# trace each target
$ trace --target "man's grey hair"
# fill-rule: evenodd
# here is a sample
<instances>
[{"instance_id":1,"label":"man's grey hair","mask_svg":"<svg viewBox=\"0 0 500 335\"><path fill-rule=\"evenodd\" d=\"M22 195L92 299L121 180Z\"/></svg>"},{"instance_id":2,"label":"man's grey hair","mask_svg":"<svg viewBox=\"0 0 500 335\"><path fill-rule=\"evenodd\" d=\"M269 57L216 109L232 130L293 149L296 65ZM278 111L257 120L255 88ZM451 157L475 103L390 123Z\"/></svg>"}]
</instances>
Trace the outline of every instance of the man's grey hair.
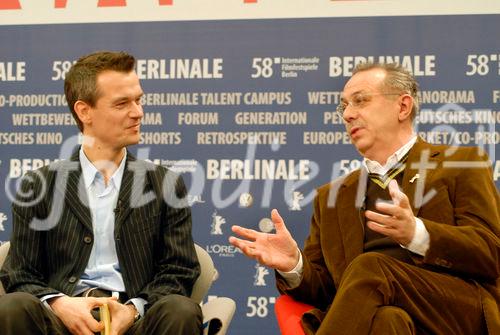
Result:
<instances>
[{"instance_id":1,"label":"man's grey hair","mask_svg":"<svg viewBox=\"0 0 500 335\"><path fill-rule=\"evenodd\" d=\"M411 119L414 120L420 108L420 103L418 95L419 85L412 74L402 66L396 63L381 63L368 62L364 63L361 63L356 66L353 71L353 75L357 73L374 69L381 69L385 71L387 75L383 84L383 89L388 92L408 93L413 99L413 105L411 113Z\"/></svg>"}]
</instances>

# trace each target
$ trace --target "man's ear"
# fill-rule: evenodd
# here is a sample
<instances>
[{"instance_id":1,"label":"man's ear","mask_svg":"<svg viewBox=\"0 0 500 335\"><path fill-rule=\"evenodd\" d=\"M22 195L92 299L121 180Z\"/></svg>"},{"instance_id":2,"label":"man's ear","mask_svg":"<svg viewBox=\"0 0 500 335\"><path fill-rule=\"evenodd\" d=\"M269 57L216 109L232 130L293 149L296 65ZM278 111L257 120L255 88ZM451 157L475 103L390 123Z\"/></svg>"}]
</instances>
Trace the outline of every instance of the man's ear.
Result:
<instances>
[{"instance_id":1,"label":"man's ear","mask_svg":"<svg viewBox=\"0 0 500 335\"><path fill-rule=\"evenodd\" d=\"M78 116L79 120L85 125L91 124L92 120L92 117L90 112L91 108L87 103L81 100L79 100L75 102L74 107L75 112Z\"/></svg>"},{"instance_id":2,"label":"man's ear","mask_svg":"<svg viewBox=\"0 0 500 335\"><path fill-rule=\"evenodd\" d=\"M411 119L411 115L413 106L413 99L409 94L405 94L400 97L400 107L399 116L398 114L399 121L403 121L409 119Z\"/></svg>"}]
</instances>

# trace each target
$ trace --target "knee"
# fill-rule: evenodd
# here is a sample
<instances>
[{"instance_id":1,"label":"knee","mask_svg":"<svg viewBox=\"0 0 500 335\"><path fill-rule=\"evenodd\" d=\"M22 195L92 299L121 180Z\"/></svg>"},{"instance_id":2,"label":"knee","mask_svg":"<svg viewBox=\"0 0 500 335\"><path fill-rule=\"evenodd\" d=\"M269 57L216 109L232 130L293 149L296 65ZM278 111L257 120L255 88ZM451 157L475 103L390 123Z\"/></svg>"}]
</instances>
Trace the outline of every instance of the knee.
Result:
<instances>
[{"instance_id":1,"label":"knee","mask_svg":"<svg viewBox=\"0 0 500 335\"><path fill-rule=\"evenodd\" d=\"M196 302L189 298L181 295L172 294L162 298L154 304L148 312L148 313L157 315L162 319L168 320L168 322L190 322L194 320L201 322L202 318L201 308Z\"/></svg>"},{"instance_id":2,"label":"knee","mask_svg":"<svg viewBox=\"0 0 500 335\"><path fill-rule=\"evenodd\" d=\"M406 311L401 308L394 306L383 306L378 308L376 313L374 317L374 322L379 322L382 324L386 324L390 323L395 320L398 320L404 322L411 323L412 321L411 317Z\"/></svg>"},{"instance_id":3,"label":"knee","mask_svg":"<svg viewBox=\"0 0 500 335\"><path fill-rule=\"evenodd\" d=\"M385 271L385 269L390 269L395 260L395 259L390 256L381 253L375 252L367 252L369 253L364 253L356 257L349 265L346 270L346 274L353 274L357 275L360 274L373 275L382 271Z\"/></svg>"},{"instance_id":4,"label":"knee","mask_svg":"<svg viewBox=\"0 0 500 335\"><path fill-rule=\"evenodd\" d=\"M385 254L377 252L367 252L361 254L354 259L352 263L353 265L357 265L363 267L370 267L374 265L383 264L390 262L395 259L394 258Z\"/></svg>"},{"instance_id":5,"label":"knee","mask_svg":"<svg viewBox=\"0 0 500 335\"><path fill-rule=\"evenodd\" d=\"M395 333L400 334L415 334L415 326L412 319L408 313L401 308L394 306L383 306L378 308L373 319L372 323L371 334L391 334Z\"/></svg>"},{"instance_id":6,"label":"knee","mask_svg":"<svg viewBox=\"0 0 500 335\"><path fill-rule=\"evenodd\" d=\"M343 274L340 286L344 289L350 288L355 289L360 286L367 286L377 288L382 284L386 284L393 268L395 259L390 256L374 252L367 253L364 253L356 257L349 265Z\"/></svg>"},{"instance_id":7,"label":"knee","mask_svg":"<svg viewBox=\"0 0 500 335\"><path fill-rule=\"evenodd\" d=\"M40 308L41 304L40 300L34 296L30 294L22 292L13 292L0 297L0 316L3 318L9 317L10 315L14 315L27 314L35 308Z\"/></svg>"}]
</instances>

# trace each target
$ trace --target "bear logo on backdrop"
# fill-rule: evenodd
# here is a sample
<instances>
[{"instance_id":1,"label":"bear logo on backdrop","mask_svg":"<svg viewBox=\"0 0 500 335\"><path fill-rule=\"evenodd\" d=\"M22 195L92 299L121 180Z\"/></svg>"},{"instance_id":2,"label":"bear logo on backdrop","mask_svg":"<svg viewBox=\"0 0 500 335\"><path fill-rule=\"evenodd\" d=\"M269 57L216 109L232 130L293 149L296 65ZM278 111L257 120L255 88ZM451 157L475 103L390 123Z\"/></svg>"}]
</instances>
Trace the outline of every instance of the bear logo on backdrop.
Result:
<instances>
[{"instance_id":1,"label":"bear logo on backdrop","mask_svg":"<svg viewBox=\"0 0 500 335\"><path fill-rule=\"evenodd\" d=\"M256 272L254 276L254 286L266 286L265 276L266 276L270 274L269 270L265 267L257 263L255 266L256 270Z\"/></svg>"},{"instance_id":2,"label":"bear logo on backdrop","mask_svg":"<svg viewBox=\"0 0 500 335\"><path fill-rule=\"evenodd\" d=\"M292 193L291 204L289 208L292 211L298 211L302 210L300 203L300 201L304 199L304 194L298 191L295 191Z\"/></svg>"},{"instance_id":3,"label":"bear logo on backdrop","mask_svg":"<svg viewBox=\"0 0 500 335\"><path fill-rule=\"evenodd\" d=\"M221 226L226 223L226 219L223 217L217 214L217 211L215 211L212 215L212 221L210 234L213 235L223 235L222 229Z\"/></svg>"}]
</instances>

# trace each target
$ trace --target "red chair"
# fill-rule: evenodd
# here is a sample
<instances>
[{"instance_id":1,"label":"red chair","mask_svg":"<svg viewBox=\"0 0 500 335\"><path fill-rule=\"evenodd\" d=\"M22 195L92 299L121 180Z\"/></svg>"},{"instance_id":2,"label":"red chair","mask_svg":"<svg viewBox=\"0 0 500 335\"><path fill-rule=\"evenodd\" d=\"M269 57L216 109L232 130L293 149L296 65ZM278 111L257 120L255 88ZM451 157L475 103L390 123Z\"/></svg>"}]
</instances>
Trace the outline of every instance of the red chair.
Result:
<instances>
[{"instance_id":1,"label":"red chair","mask_svg":"<svg viewBox=\"0 0 500 335\"><path fill-rule=\"evenodd\" d=\"M276 299L275 306L275 312L280 331L282 335L305 335L304 331L301 324L301 318L304 313L312 309L314 307L294 300L289 296L285 295L281 295Z\"/></svg>"}]
</instances>

